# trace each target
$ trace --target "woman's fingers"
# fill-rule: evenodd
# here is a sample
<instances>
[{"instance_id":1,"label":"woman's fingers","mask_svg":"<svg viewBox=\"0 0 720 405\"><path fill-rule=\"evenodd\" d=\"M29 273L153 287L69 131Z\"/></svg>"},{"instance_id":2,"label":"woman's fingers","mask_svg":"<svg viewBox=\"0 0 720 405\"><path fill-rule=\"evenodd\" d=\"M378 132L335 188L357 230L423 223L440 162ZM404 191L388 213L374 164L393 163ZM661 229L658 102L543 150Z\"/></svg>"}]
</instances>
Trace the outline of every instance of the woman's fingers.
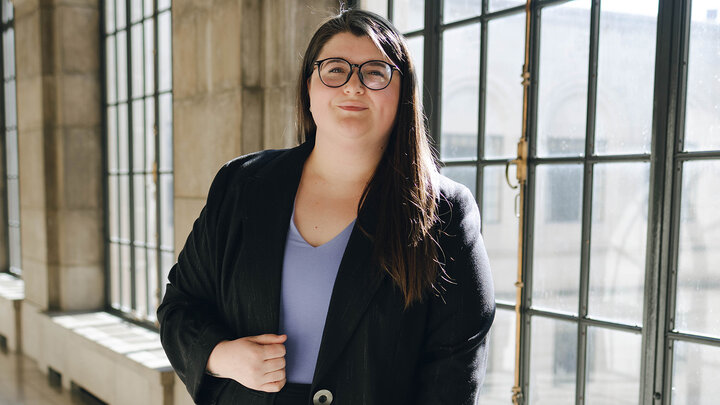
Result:
<instances>
[{"instance_id":1,"label":"woman's fingers","mask_svg":"<svg viewBox=\"0 0 720 405\"><path fill-rule=\"evenodd\" d=\"M283 378L282 380L273 382L267 383L261 386L260 389L261 391L270 392L276 392L280 391L287 381Z\"/></svg>"},{"instance_id":2,"label":"woman's fingers","mask_svg":"<svg viewBox=\"0 0 720 405\"><path fill-rule=\"evenodd\" d=\"M267 373L283 369L285 369L286 361L284 357L281 357L272 359L268 360L265 360L263 366Z\"/></svg>"}]
</instances>

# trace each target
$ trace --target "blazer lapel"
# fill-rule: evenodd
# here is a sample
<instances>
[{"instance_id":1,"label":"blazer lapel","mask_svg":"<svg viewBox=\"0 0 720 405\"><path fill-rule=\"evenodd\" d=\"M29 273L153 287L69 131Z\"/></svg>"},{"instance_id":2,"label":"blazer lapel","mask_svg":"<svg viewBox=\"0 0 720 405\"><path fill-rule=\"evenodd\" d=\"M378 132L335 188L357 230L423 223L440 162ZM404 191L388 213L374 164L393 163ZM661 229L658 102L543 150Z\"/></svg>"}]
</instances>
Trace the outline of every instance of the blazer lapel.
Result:
<instances>
[{"instance_id":1,"label":"blazer lapel","mask_svg":"<svg viewBox=\"0 0 720 405\"><path fill-rule=\"evenodd\" d=\"M243 259L245 265L251 264L254 268L249 271L243 285L244 294L247 298L246 317L250 320L248 334L277 333L279 328L281 278L286 240L295 197L304 163L313 146L308 142L289 150L272 160L251 179L245 190L248 206L246 225L247 256Z\"/></svg>"},{"instance_id":2,"label":"blazer lapel","mask_svg":"<svg viewBox=\"0 0 720 405\"><path fill-rule=\"evenodd\" d=\"M344 349L367 309L369 304L385 277L371 262L373 248L371 239L361 230L360 226L371 235L375 233L376 205L369 204L363 209L351 234L338 271L330 302L313 380L313 384L321 380Z\"/></svg>"}]
</instances>

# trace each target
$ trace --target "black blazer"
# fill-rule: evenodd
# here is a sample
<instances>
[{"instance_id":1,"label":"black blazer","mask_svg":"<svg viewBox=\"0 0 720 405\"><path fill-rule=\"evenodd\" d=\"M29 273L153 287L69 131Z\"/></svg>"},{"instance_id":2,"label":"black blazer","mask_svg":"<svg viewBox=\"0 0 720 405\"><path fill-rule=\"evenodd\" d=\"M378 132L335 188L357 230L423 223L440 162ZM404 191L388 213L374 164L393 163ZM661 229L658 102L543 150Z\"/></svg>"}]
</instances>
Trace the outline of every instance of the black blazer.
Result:
<instances>
[{"instance_id":1,"label":"black blazer","mask_svg":"<svg viewBox=\"0 0 720 405\"><path fill-rule=\"evenodd\" d=\"M476 202L467 188L439 175L441 234L438 241L442 249L441 256L451 282L441 281L442 293L403 310L403 297L392 281L371 263L372 241L357 227L360 223L371 235L375 230L376 210L372 196L358 217L342 259L332 294L312 385L312 394L324 388L332 393L334 405L377 404L476 404L486 365L488 332L493 320L495 308L490 268L480 232L480 220ZM314 145L306 143L292 149L265 151L238 158L223 166L213 181L206 204L196 221L176 264L171 270L165 296L158 310L162 343L172 365L197 403L210 404L272 404L276 394L254 391L231 380L211 377L205 373L208 356L219 341L269 333L278 333L281 277L286 236L303 165Z\"/></svg>"}]
</instances>

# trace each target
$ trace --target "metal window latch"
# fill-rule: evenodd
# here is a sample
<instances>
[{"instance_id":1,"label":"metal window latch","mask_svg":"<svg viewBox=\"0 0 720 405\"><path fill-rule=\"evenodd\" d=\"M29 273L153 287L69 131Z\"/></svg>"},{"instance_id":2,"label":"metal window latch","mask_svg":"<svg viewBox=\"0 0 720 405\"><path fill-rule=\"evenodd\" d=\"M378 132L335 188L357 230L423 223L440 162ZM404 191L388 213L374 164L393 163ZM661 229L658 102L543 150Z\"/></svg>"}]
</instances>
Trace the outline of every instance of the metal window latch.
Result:
<instances>
[{"instance_id":1,"label":"metal window latch","mask_svg":"<svg viewBox=\"0 0 720 405\"><path fill-rule=\"evenodd\" d=\"M528 146L525 138L521 138L517 145L517 158L506 162L505 169L505 175L507 184L513 189L516 189L527 180L527 166ZM517 184L512 184L512 183L509 177L509 168L512 163L516 166L516 174Z\"/></svg>"}]
</instances>

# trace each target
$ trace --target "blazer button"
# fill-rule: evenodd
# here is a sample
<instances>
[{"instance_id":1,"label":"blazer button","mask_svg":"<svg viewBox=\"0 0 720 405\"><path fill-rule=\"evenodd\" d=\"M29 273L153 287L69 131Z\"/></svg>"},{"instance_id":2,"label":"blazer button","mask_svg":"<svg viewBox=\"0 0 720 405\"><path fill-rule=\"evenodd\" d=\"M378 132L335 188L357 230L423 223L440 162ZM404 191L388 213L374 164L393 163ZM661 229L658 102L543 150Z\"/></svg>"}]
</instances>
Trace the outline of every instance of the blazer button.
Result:
<instances>
[{"instance_id":1,"label":"blazer button","mask_svg":"<svg viewBox=\"0 0 720 405\"><path fill-rule=\"evenodd\" d=\"M330 391L325 389L321 389L314 394L313 399L313 405L330 405L333 401L333 396Z\"/></svg>"}]
</instances>

